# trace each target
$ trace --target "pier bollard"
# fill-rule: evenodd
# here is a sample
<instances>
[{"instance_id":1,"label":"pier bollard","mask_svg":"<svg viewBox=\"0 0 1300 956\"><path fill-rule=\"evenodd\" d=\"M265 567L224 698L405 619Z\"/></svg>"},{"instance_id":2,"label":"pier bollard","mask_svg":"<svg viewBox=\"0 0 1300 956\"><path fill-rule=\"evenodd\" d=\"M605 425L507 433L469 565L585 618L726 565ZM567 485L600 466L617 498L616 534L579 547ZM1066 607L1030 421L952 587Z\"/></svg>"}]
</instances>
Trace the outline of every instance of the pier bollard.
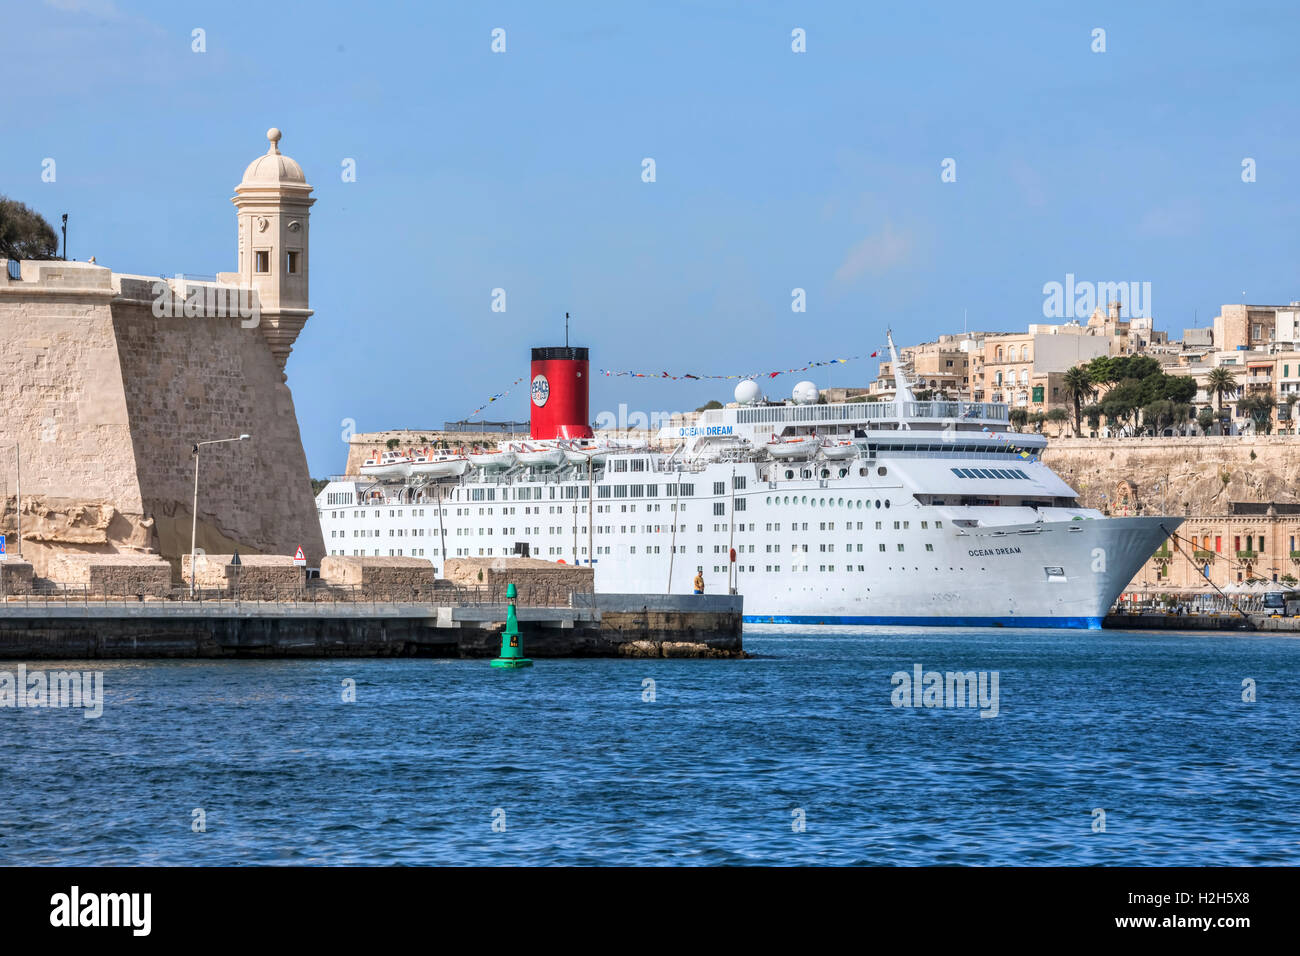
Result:
<instances>
[{"instance_id":1,"label":"pier bollard","mask_svg":"<svg viewBox=\"0 0 1300 956\"><path fill-rule=\"evenodd\" d=\"M506 592L508 603L506 625L502 635L502 644L499 657L491 662L492 668L519 668L532 666L533 661L523 656L522 642L519 632L515 601L518 592L514 583L509 583Z\"/></svg>"}]
</instances>

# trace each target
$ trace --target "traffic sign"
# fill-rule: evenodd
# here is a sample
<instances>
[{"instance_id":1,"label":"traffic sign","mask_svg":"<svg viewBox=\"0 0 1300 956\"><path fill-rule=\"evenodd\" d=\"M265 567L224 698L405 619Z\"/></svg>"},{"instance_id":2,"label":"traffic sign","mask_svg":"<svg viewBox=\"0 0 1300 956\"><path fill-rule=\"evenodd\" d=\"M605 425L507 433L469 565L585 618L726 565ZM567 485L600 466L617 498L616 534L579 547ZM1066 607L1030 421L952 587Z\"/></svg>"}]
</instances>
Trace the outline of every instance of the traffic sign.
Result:
<instances>
[{"instance_id":1,"label":"traffic sign","mask_svg":"<svg viewBox=\"0 0 1300 956\"><path fill-rule=\"evenodd\" d=\"M295 552L294 561L295 566L306 566L306 560L302 547L300 545Z\"/></svg>"},{"instance_id":2,"label":"traffic sign","mask_svg":"<svg viewBox=\"0 0 1300 956\"><path fill-rule=\"evenodd\" d=\"M4 534L0 534L0 560L4 560L7 559L6 541L6 537Z\"/></svg>"}]
</instances>

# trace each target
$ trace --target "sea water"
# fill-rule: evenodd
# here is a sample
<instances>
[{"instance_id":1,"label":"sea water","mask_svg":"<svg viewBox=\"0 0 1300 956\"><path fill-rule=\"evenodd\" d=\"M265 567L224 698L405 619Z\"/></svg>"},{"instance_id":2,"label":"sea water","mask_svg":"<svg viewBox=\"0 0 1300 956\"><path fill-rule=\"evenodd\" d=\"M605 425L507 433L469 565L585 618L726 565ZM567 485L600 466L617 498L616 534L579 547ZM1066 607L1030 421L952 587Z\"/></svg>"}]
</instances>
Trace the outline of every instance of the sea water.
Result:
<instances>
[{"instance_id":1,"label":"sea water","mask_svg":"<svg viewBox=\"0 0 1300 956\"><path fill-rule=\"evenodd\" d=\"M103 716L56 708L0 708L0 864L771 864L1103 864L1108 865L1297 864L1300 853L1300 639L1272 635L869 628L773 628L746 628L747 660L538 660L532 669L499 672L482 660L418 660L25 662L29 670L102 670ZM996 706L958 706L951 694L900 693L919 665L922 675L972 672L996 679Z\"/></svg>"}]
</instances>

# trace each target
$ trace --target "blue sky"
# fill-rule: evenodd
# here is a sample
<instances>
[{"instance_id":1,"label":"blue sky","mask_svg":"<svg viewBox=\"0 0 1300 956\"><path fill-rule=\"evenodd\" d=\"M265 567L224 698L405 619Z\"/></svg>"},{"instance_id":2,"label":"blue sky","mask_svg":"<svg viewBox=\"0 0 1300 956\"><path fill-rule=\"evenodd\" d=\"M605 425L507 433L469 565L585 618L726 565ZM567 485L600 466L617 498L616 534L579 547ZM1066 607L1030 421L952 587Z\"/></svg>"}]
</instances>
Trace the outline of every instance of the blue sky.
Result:
<instances>
[{"instance_id":1,"label":"blue sky","mask_svg":"<svg viewBox=\"0 0 1300 956\"><path fill-rule=\"evenodd\" d=\"M9 89L0 119L0 191L56 219L70 213L70 254L125 272L210 274L235 268L234 186L274 125L316 189L311 226L311 319L287 367L313 476L341 469L345 419L360 429L431 428L465 416L527 371L528 347L563 343L563 312L573 313L573 343L591 346L593 367L729 375L872 351L891 324L901 345L969 328L1016 331L1041 318L1047 281L1150 281L1157 329L1207 324L1223 302L1300 300L1298 94L1293 41L1299 17L1293 4L1116 3L926 4L685 2L641 3L173 3L120 0L5 1L0 50ZM596 378L591 409L672 410L730 396L729 384ZM866 384L877 363L859 362L810 375L821 385ZM488 410L493 418L527 418L527 393L521 388ZM806 289L807 312L791 313L791 289ZM783 396L801 376L781 376L766 387ZM807 53L791 52L792 29L806 30ZM943 159L956 159L957 182L940 182ZM43 158L57 160L57 181L41 182ZM493 288L506 289L506 313L491 312ZM491 52L492 29L506 30L506 53ZM656 182L642 182L642 158L656 160ZM1243 158L1256 160L1257 182L1242 182ZM343 159L356 159L357 182L342 182ZM206 31L206 53L191 52L193 29ZM1094 28L1105 29L1106 53L1092 52Z\"/></svg>"}]
</instances>

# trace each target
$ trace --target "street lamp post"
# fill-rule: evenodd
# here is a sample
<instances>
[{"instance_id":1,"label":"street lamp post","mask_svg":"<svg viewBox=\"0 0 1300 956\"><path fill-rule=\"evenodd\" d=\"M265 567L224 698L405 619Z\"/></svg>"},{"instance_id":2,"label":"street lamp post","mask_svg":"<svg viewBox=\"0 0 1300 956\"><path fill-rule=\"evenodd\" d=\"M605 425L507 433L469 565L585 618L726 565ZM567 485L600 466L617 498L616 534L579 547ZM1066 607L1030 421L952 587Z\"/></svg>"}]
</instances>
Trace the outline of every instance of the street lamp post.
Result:
<instances>
[{"instance_id":1,"label":"street lamp post","mask_svg":"<svg viewBox=\"0 0 1300 956\"><path fill-rule=\"evenodd\" d=\"M201 446L247 440L251 436L247 434L242 434L235 438L202 441L194 443L192 452L195 464L193 509L192 515L191 558L191 598L196 595L197 571L195 563L196 549L197 515L199 464L199 455Z\"/></svg>"}]
</instances>

